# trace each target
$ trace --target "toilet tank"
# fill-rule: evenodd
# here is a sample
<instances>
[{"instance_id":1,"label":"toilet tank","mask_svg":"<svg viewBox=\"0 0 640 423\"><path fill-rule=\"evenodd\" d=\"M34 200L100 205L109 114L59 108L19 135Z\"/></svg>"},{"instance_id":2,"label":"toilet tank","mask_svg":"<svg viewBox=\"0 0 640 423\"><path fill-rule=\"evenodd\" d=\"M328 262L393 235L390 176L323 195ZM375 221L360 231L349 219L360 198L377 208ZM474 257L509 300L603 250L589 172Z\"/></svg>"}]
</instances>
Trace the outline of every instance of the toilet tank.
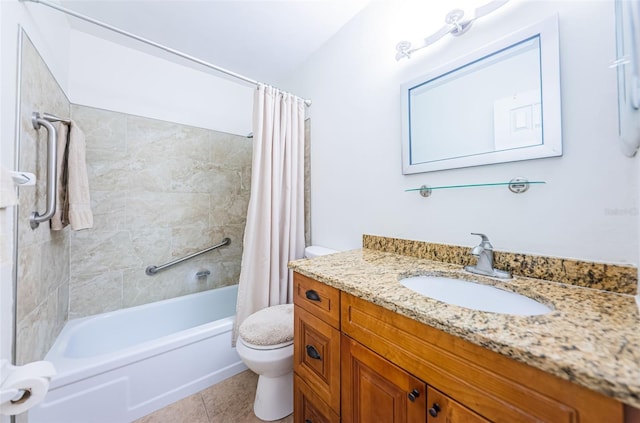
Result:
<instances>
[{"instance_id":1,"label":"toilet tank","mask_svg":"<svg viewBox=\"0 0 640 423\"><path fill-rule=\"evenodd\" d=\"M305 258L312 258L320 256L335 253L339 251L320 246L307 246L304 253Z\"/></svg>"}]
</instances>

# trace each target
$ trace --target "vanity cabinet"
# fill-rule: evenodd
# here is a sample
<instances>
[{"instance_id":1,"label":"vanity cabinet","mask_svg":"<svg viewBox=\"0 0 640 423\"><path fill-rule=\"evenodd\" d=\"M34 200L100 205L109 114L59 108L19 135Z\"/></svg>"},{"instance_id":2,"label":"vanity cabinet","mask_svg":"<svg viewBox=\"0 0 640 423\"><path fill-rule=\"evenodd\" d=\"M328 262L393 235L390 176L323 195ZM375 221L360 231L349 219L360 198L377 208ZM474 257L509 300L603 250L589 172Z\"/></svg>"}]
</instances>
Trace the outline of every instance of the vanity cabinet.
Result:
<instances>
[{"instance_id":1,"label":"vanity cabinet","mask_svg":"<svg viewBox=\"0 0 640 423\"><path fill-rule=\"evenodd\" d=\"M623 407L620 402L501 355L429 326L343 292L341 296L341 329L344 334L426 383L429 387L427 394L427 410L431 409L437 403L441 411L435 416L428 412L428 423L442 422L453 423L487 421L497 422L610 423L623 423Z\"/></svg>"},{"instance_id":2,"label":"vanity cabinet","mask_svg":"<svg viewBox=\"0 0 640 423\"><path fill-rule=\"evenodd\" d=\"M364 300L295 273L294 281L295 323L294 356L294 422L300 423L337 422L350 423L373 422L469 423L490 422L618 423L624 422L623 407L620 402L469 342Z\"/></svg>"}]
</instances>

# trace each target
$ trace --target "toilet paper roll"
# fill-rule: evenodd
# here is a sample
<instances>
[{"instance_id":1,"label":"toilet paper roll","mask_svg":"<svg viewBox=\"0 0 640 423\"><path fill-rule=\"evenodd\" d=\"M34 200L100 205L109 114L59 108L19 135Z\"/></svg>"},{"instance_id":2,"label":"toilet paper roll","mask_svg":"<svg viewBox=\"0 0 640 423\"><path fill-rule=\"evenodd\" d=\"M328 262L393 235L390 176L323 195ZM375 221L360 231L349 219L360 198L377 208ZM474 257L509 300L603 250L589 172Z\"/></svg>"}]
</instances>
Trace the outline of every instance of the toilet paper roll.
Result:
<instances>
[{"instance_id":1,"label":"toilet paper roll","mask_svg":"<svg viewBox=\"0 0 640 423\"><path fill-rule=\"evenodd\" d=\"M14 389L24 393L21 398L7 401L0 405L0 414L11 415L19 414L27 410L36 405L43 400L48 391L51 377L56 374L54 366L49 362L42 361L16 367L11 366L10 373L0 387L0 390L10 390Z\"/></svg>"}]
</instances>

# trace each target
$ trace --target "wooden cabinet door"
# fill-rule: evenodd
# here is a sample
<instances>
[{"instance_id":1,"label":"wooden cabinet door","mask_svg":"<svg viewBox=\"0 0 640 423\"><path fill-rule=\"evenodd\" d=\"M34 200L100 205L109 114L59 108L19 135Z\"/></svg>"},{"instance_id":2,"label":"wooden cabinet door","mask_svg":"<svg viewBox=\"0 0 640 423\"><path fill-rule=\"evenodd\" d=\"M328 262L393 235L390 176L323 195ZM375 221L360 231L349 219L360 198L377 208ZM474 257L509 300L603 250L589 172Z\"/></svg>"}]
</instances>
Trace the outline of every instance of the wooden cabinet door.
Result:
<instances>
[{"instance_id":1,"label":"wooden cabinet door","mask_svg":"<svg viewBox=\"0 0 640 423\"><path fill-rule=\"evenodd\" d=\"M341 344L342 379L342 423L371 423L375 422L394 423L424 423L426 419L426 384L345 335L342 335Z\"/></svg>"},{"instance_id":2,"label":"wooden cabinet door","mask_svg":"<svg viewBox=\"0 0 640 423\"><path fill-rule=\"evenodd\" d=\"M294 423L340 423L340 417L323 401L317 396L314 392L298 375L294 375Z\"/></svg>"},{"instance_id":3,"label":"wooden cabinet door","mask_svg":"<svg viewBox=\"0 0 640 423\"><path fill-rule=\"evenodd\" d=\"M427 415L427 423L490 423L490 421L477 414L471 410L430 386L427 389Z\"/></svg>"},{"instance_id":4,"label":"wooden cabinet door","mask_svg":"<svg viewBox=\"0 0 640 423\"><path fill-rule=\"evenodd\" d=\"M316 395L328 404L337 414L340 409L340 332L328 324L304 309L296 305L294 309L294 371L312 388Z\"/></svg>"}]
</instances>

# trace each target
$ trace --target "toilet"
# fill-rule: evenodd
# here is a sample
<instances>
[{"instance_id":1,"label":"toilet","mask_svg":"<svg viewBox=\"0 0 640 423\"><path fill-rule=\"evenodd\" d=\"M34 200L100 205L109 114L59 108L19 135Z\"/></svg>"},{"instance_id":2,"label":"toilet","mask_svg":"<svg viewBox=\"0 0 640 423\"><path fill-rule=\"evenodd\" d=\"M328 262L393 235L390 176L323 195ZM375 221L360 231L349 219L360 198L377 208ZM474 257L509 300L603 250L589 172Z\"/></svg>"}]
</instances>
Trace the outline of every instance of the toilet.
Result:
<instances>
[{"instance_id":1,"label":"toilet","mask_svg":"<svg viewBox=\"0 0 640 423\"><path fill-rule=\"evenodd\" d=\"M258 311L247 317L238 330L238 338L236 344L237 353L248 368L259 375L254 404L254 414L260 419L266 421L278 420L287 416L293 412L293 304L284 304L268 307ZM305 257L310 258L338 252L327 248L318 246L305 247Z\"/></svg>"}]
</instances>

